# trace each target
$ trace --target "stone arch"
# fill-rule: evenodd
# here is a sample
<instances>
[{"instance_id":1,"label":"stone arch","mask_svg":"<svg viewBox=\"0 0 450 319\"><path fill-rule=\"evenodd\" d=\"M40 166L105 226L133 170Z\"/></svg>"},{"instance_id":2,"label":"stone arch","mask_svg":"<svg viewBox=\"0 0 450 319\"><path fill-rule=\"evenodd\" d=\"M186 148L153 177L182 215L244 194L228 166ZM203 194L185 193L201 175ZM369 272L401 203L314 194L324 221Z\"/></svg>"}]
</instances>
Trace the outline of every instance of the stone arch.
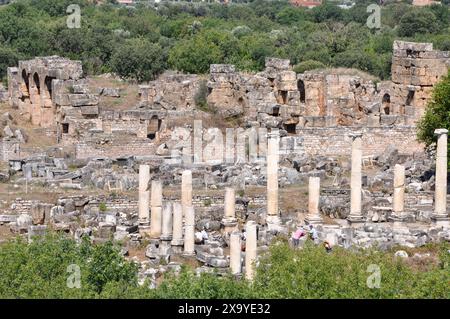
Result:
<instances>
[{"instance_id":1,"label":"stone arch","mask_svg":"<svg viewBox=\"0 0 450 319\"><path fill-rule=\"evenodd\" d=\"M40 81L39 75L36 73L34 73L33 76L33 80L34 86L37 90L37 94L39 95L41 94Z\"/></svg>"},{"instance_id":2,"label":"stone arch","mask_svg":"<svg viewBox=\"0 0 450 319\"><path fill-rule=\"evenodd\" d=\"M47 107L51 107L53 103L52 102L52 82L55 78L48 76L46 76L44 82L44 87L42 91L43 91L44 99L44 106Z\"/></svg>"},{"instance_id":3,"label":"stone arch","mask_svg":"<svg viewBox=\"0 0 450 319\"><path fill-rule=\"evenodd\" d=\"M300 94L300 101L301 103L305 103L306 99L305 85L303 80L298 80L297 85L298 90Z\"/></svg>"},{"instance_id":4,"label":"stone arch","mask_svg":"<svg viewBox=\"0 0 450 319\"><path fill-rule=\"evenodd\" d=\"M157 115L153 115L150 120L148 124L147 131L147 136L149 139L153 139L155 138L157 133L160 129L161 125L161 119L159 119Z\"/></svg>"},{"instance_id":5,"label":"stone arch","mask_svg":"<svg viewBox=\"0 0 450 319\"><path fill-rule=\"evenodd\" d=\"M25 69L23 69L22 72L22 81L23 81L21 89L22 97L22 101L29 100L30 96L30 89L29 76Z\"/></svg>"},{"instance_id":6,"label":"stone arch","mask_svg":"<svg viewBox=\"0 0 450 319\"><path fill-rule=\"evenodd\" d=\"M391 110L390 105L391 104L390 95L387 93L386 92L383 96L382 101L382 109L384 112L384 114L389 115Z\"/></svg>"}]
</instances>

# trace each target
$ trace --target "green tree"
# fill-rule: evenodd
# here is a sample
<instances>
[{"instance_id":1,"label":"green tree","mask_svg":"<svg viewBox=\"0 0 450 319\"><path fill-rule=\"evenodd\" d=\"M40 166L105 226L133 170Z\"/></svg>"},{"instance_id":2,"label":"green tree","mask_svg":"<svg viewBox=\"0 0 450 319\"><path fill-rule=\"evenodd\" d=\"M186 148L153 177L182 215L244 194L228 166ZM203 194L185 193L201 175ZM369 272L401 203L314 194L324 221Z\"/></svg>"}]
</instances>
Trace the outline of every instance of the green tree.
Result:
<instances>
[{"instance_id":1,"label":"green tree","mask_svg":"<svg viewBox=\"0 0 450 319\"><path fill-rule=\"evenodd\" d=\"M125 41L122 45L119 45L113 53L110 62L111 70L123 77L137 80L139 82L152 80L165 69L163 51L160 45L152 43L143 38L134 38Z\"/></svg>"},{"instance_id":2,"label":"green tree","mask_svg":"<svg viewBox=\"0 0 450 319\"><path fill-rule=\"evenodd\" d=\"M305 71L323 68L327 67L322 63L318 61L312 60L305 60L307 61L303 61L298 64L294 66L293 70L297 73L304 73Z\"/></svg>"},{"instance_id":3,"label":"green tree","mask_svg":"<svg viewBox=\"0 0 450 319\"><path fill-rule=\"evenodd\" d=\"M450 70L449 73L444 77L433 88L432 96L428 104L424 115L418 124L418 131L417 135L419 140L423 142L427 145L431 145L432 143L436 142L436 138L434 134L435 129L442 128L450 130Z\"/></svg>"},{"instance_id":4,"label":"green tree","mask_svg":"<svg viewBox=\"0 0 450 319\"><path fill-rule=\"evenodd\" d=\"M409 37L413 36L418 33L426 34L427 33L434 33L439 30L439 26L438 21L434 13L428 10L415 8L404 15L400 20L398 30L398 34L401 36Z\"/></svg>"}]
</instances>

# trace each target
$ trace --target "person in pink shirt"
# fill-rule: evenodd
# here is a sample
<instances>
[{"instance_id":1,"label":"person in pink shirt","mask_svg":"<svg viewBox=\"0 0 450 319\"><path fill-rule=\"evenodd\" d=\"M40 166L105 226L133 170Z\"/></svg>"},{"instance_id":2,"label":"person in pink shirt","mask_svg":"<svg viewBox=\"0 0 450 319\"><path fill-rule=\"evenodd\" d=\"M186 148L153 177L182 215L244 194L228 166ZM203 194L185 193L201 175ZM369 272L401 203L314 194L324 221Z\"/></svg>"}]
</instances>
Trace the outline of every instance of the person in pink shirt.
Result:
<instances>
[{"instance_id":1,"label":"person in pink shirt","mask_svg":"<svg viewBox=\"0 0 450 319\"><path fill-rule=\"evenodd\" d=\"M292 234L292 238L294 246L295 247L297 247L299 244L300 238L304 236L305 236L305 232L303 231L302 227L299 226L296 231Z\"/></svg>"}]
</instances>

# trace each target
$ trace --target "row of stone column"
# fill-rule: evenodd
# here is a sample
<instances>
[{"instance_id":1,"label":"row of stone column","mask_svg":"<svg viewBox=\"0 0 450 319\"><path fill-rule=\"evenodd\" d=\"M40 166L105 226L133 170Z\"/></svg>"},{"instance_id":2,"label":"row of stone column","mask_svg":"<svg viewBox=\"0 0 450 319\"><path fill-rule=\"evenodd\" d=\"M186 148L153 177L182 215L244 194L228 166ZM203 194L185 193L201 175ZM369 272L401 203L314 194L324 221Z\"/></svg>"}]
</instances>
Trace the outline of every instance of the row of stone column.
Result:
<instances>
[{"instance_id":1,"label":"row of stone column","mask_svg":"<svg viewBox=\"0 0 450 319\"><path fill-rule=\"evenodd\" d=\"M437 137L436 165L435 188L435 194L434 213L431 219L437 224L448 223L447 207L447 142L448 130L444 129L438 129L434 132ZM348 217L349 224L364 222L364 217L361 210L361 204L362 190L361 186L362 178L362 133L353 133L349 136L352 138L351 181L351 199L350 214ZM394 168L394 183L393 208L392 221L399 222L403 221L408 217L404 210L405 178L405 166L397 164Z\"/></svg>"},{"instance_id":2,"label":"row of stone column","mask_svg":"<svg viewBox=\"0 0 450 319\"><path fill-rule=\"evenodd\" d=\"M192 172L188 170L184 171L182 175L181 198L181 203L173 203L167 202L163 204L162 185L160 181L151 181L151 191L148 190L148 185L150 181L150 174L149 165L140 165L139 176L139 210L138 215L140 226L146 228L150 225L150 237L155 239L158 238L164 241L171 241L171 245L179 247L184 245L183 254L187 256L195 255L195 212L192 202ZM242 272L241 257L241 235L237 230L237 220L235 214L235 190L232 188L226 188L225 192L224 211L224 217L222 221L226 232L230 234L230 266L233 274L238 274ZM246 278L250 280L254 278L254 271L253 266L256 259L257 243L257 234L256 230L257 226L255 222L249 221L246 226L246 249L245 260ZM183 217L184 219L184 238L183 235Z\"/></svg>"},{"instance_id":3,"label":"row of stone column","mask_svg":"<svg viewBox=\"0 0 450 319\"><path fill-rule=\"evenodd\" d=\"M444 223L448 223L447 204L447 140L448 130L444 129L438 129L434 131L438 137L436 157L435 200L434 214L432 218L437 224ZM352 140L351 165L351 194L350 213L348 218L349 224L356 224L363 223L365 219L362 213L362 133L357 132L349 134ZM278 205L278 164L279 136L276 131L269 135L268 143L267 166L267 222L270 228L271 224L275 224L279 223ZM401 165L396 165L394 169L394 181L393 212L392 219L395 221L404 221L407 216L404 211L405 177L405 168ZM323 222L319 213L320 181L320 177L310 177L309 182L309 193L308 214L305 220L309 224L317 224Z\"/></svg>"}]
</instances>

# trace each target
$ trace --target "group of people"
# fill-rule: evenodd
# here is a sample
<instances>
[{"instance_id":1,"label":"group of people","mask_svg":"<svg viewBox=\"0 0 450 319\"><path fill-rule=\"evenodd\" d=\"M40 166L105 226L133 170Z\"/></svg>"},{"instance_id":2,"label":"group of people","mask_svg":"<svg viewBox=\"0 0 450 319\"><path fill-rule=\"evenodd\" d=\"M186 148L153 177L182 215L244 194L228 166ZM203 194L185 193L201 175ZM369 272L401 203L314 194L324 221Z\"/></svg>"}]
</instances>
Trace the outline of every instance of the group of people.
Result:
<instances>
[{"instance_id":1,"label":"group of people","mask_svg":"<svg viewBox=\"0 0 450 319\"><path fill-rule=\"evenodd\" d=\"M319 239L317 231L314 227L313 225L309 225L308 230L306 231L303 226L298 226L296 231L292 233L291 237L294 247L298 247L300 243L300 239L308 234L310 239L316 244L320 243L319 242ZM326 241L324 241L323 245L327 252L331 252L332 248L330 244Z\"/></svg>"}]
</instances>

